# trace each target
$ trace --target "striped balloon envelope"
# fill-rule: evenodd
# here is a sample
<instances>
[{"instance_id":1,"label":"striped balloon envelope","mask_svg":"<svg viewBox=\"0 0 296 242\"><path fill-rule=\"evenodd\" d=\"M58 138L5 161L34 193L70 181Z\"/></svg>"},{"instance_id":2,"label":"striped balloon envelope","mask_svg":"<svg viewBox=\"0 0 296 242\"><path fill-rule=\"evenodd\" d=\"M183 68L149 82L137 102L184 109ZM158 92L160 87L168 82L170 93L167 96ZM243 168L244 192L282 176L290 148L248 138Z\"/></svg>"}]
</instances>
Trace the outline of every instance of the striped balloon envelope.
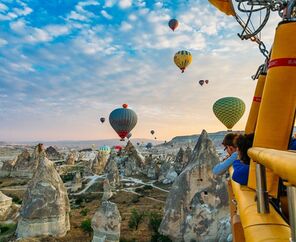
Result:
<instances>
[{"instance_id":1,"label":"striped balloon envelope","mask_svg":"<svg viewBox=\"0 0 296 242\"><path fill-rule=\"evenodd\" d=\"M109 116L109 120L110 124L112 127L114 129L121 139L121 141L124 141L124 139L130 132L135 126L137 123L137 116L135 112L133 110L129 109L127 104L124 104L122 108L118 108L112 111Z\"/></svg>"},{"instance_id":2,"label":"striped balloon envelope","mask_svg":"<svg viewBox=\"0 0 296 242\"><path fill-rule=\"evenodd\" d=\"M101 146L99 149L99 154L106 156L110 154L111 150L109 146L103 145L105 146Z\"/></svg>"},{"instance_id":3,"label":"striped balloon envelope","mask_svg":"<svg viewBox=\"0 0 296 242\"><path fill-rule=\"evenodd\" d=\"M243 115L245 111L245 103L240 99L236 97L225 97L216 101L213 106L213 111L215 115L228 129L229 130L231 130L234 125L240 120Z\"/></svg>"}]
</instances>

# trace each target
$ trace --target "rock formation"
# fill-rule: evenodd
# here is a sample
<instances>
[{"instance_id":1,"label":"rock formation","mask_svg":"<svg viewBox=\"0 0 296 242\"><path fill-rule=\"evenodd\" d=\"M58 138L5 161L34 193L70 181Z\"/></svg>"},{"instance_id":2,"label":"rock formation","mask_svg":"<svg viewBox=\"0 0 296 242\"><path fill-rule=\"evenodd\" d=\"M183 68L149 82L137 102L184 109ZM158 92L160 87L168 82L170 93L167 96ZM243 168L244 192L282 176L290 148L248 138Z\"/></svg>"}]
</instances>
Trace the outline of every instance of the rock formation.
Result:
<instances>
[{"instance_id":1,"label":"rock formation","mask_svg":"<svg viewBox=\"0 0 296 242\"><path fill-rule=\"evenodd\" d=\"M36 150L35 157L39 164L33 177L29 183L23 199L20 214L20 220L19 220L16 233L18 238L32 237L41 235L64 236L69 229L70 229L69 218L70 207L67 192L61 179L54 167L53 163L47 159L44 150L44 148L39 146Z\"/></svg>"},{"instance_id":2,"label":"rock formation","mask_svg":"<svg viewBox=\"0 0 296 242\"><path fill-rule=\"evenodd\" d=\"M84 150L80 152L79 151L79 156L78 161L86 162L90 162L94 160L97 154L97 152L95 151L88 151Z\"/></svg>"},{"instance_id":3,"label":"rock formation","mask_svg":"<svg viewBox=\"0 0 296 242\"><path fill-rule=\"evenodd\" d=\"M163 184L168 184L173 183L176 179L178 175L172 166L167 173L164 180L163 181L162 180Z\"/></svg>"},{"instance_id":4,"label":"rock formation","mask_svg":"<svg viewBox=\"0 0 296 242\"><path fill-rule=\"evenodd\" d=\"M166 177L168 174L172 169L173 168L171 162L166 160L163 162L162 162L159 173L158 181L161 182L163 182L166 178Z\"/></svg>"},{"instance_id":5,"label":"rock formation","mask_svg":"<svg viewBox=\"0 0 296 242\"><path fill-rule=\"evenodd\" d=\"M107 163L105 167L104 173L108 174L107 175L107 179L109 180L110 184L112 187L116 187L120 186L120 181L119 172L116 161L114 156L110 156Z\"/></svg>"},{"instance_id":6,"label":"rock formation","mask_svg":"<svg viewBox=\"0 0 296 242\"><path fill-rule=\"evenodd\" d=\"M48 158L48 159L53 160L59 160L63 158L61 154L52 146L48 147L45 151Z\"/></svg>"},{"instance_id":7,"label":"rock formation","mask_svg":"<svg viewBox=\"0 0 296 242\"><path fill-rule=\"evenodd\" d=\"M93 218L92 219L92 227L94 231L93 239L92 242L119 242L120 236L121 217L118 209L115 203L114 203L107 201L103 201L100 208L97 210Z\"/></svg>"},{"instance_id":8,"label":"rock formation","mask_svg":"<svg viewBox=\"0 0 296 242\"><path fill-rule=\"evenodd\" d=\"M190 148L191 147L187 147L185 151L184 151L182 147L181 147L178 152L176 158L174 162L174 167L177 174L180 174L187 165L190 159L192 151Z\"/></svg>"},{"instance_id":9,"label":"rock formation","mask_svg":"<svg viewBox=\"0 0 296 242\"><path fill-rule=\"evenodd\" d=\"M81 176L80 172L76 172L73 180L73 184L71 188L72 193L73 192L77 192L81 187L82 189L82 185Z\"/></svg>"},{"instance_id":10,"label":"rock formation","mask_svg":"<svg viewBox=\"0 0 296 242\"><path fill-rule=\"evenodd\" d=\"M112 187L111 187L108 179L105 179L103 183L103 187L104 191L102 199L102 201L106 201L110 199L113 196Z\"/></svg>"},{"instance_id":11,"label":"rock formation","mask_svg":"<svg viewBox=\"0 0 296 242\"><path fill-rule=\"evenodd\" d=\"M0 191L0 221L2 221L6 220L6 218L9 212L10 208L12 204L12 198L9 197L4 194Z\"/></svg>"},{"instance_id":12,"label":"rock formation","mask_svg":"<svg viewBox=\"0 0 296 242\"><path fill-rule=\"evenodd\" d=\"M93 160L91 170L92 168L92 170L95 174L99 175L103 174L104 170L105 167L108 160L108 158L109 156L99 153L98 153L95 159Z\"/></svg>"},{"instance_id":13,"label":"rock formation","mask_svg":"<svg viewBox=\"0 0 296 242\"><path fill-rule=\"evenodd\" d=\"M67 156L65 164L68 165L75 165L75 161L77 161L78 156L77 158L75 152L71 151Z\"/></svg>"},{"instance_id":14,"label":"rock formation","mask_svg":"<svg viewBox=\"0 0 296 242\"><path fill-rule=\"evenodd\" d=\"M38 165L38 160L36 159L36 155L38 151L36 147L32 155L25 149L15 160L11 161L4 162L4 163L1 169L0 176L3 177L26 177L31 178L33 175Z\"/></svg>"},{"instance_id":15,"label":"rock formation","mask_svg":"<svg viewBox=\"0 0 296 242\"><path fill-rule=\"evenodd\" d=\"M230 233L230 228L228 222L228 199L226 187L221 177L214 178L212 172L212 167L219 162L219 158L212 142L204 129L195 147L189 163L183 172L178 176L171 189L166 202L164 217L160 226L159 231L168 236L174 241L227 241L227 238Z\"/></svg>"},{"instance_id":16,"label":"rock formation","mask_svg":"<svg viewBox=\"0 0 296 242\"><path fill-rule=\"evenodd\" d=\"M145 163L145 160L143 156L139 154L139 153L137 150L129 140L126 146L124 154L125 155L123 163L124 169L124 174L127 176L135 175L141 173L142 171L142 169Z\"/></svg>"},{"instance_id":17,"label":"rock formation","mask_svg":"<svg viewBox=\"0 0 296 242\"><path fill-rule=\"evenodd\" d=\"M162 164L166 162L164 161L165 157L163 156L159 156L155 157L155 155L153 158L152 154L149 154L149 156L146 156L145 159L145 165L143 170L147 176L147 177L151 179L158 180L161 172L161 168L160 170ZM163 177L162 180L166 178L164 177Z\"/></svg>"}]
</instances>

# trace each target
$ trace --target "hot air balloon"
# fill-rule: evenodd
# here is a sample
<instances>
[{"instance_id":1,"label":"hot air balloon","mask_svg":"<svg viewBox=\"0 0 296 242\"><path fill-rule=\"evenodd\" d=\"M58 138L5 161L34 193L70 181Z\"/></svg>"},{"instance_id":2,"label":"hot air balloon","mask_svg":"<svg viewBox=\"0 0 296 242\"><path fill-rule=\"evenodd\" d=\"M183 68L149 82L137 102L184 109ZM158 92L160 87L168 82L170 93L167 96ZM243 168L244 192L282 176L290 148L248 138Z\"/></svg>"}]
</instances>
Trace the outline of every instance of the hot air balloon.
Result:
<instances>
[{"instance_id":1,"label":"hot air balloon","mask_svg":"<svg viewBox=\"0 0 296 242\"><path fill-rule=\"evenodd\" d=\"M204 80L200 80L199 83L201 86L204 84Z\"/></svg>"},{"instance_id":2,"label":"hot air balloon","mask_svg":"<svg viewBox=\"0 0 296 242\"><path fill-rule=\"evenodd\" d=\"M209 82L209 80L205 80L205 83L208 84Z\"/></svg>"},{"instance_id":3,"label":"hot air balloon","mask_svg":"<svg viewBox=\"0 0 296 242\"><path fill-rule=\"evenodd\" d=\"M171 19L168 23L168 25L173 31L177 28L179 24L178 20L174 19Z\"/></svg>"},{"instance_id":4,"label":"hot air balloon","mask_svg":"<svg viewBox=\"0 0 296 242\"><path fill-rule=\"evenodd\" d=\"M156 131L152 130L149 132L153 135L155 132Z\"/></svg>"},{"instance_id":5,"label":"hot air balloon","mask_svg":"<svg viewBox=\"0 0 296 242\"><path fill-rule=\"evenodd\" d=\"M229 130L231 130L234 125L238 122L243 115L245 111L245 106L244 102L240 99L235 97L225 97L216 101L213 106L213 111L215 115L228 129Z\"/></svg>"},{"instance_id":6,"label":"hot air balloon","mask_svg":"<svg viewBox=\"0 0 296 242\"><path fill-rule=\"evenodd\" d=\"M129 105L125 104L124 103L123 108L119 108L112 111L109 116L109 121L112 127L117 133L121 139L121 141L124 141L124 139L130 132L135 126L137 122L137 117L136 113L132 110L127 108L128 106Z\"/></svg>"},{"instance_id":7,"label":"hot air balloon","mask_svg":"<svg viewBox=\"0 0 296 242\"><path fill-rule=\"evenodd\" d=\"M146 147L147 149L151 149L153 145L151 144L153 143L148 142L150 143L147 143Z\"/></svg>"},{"instance_id":8,"label":"hot air balloon","mask_svg":"<svg viewBox=\"0 0 296 242\"><path fill-rule=\"evenodd\" d=\"M175 54L174 59L175 64L181 69L182 73L184 72L186 68L192 61L192 56L190 52L183 50L181 51L179 51Z\"/></svg>"},{"instance_id":9,"label":"hot air balloon","mask_svg":"<svg viewBox=\"0 0 296 242\"><path fill-rule=\"evenodd\" d=\"M130 132L127 136L128 139L130 139L132 135Z\"/></svg>"},{"instance_id":10,"label":"hot air balloon","mask_svg":"<svg viewBox=\"0 0 296 242\"><path fill-rule=\"evenodd\" d=\"M110 154L111 150L109 146L103 145L105 146L101 146L99 149L99 154L104 156L108 156Z\"/></svg>"},{"instance_id":11,"label":"hot air balloon","mask_svg":"<svg viewBox=\"0 0 296 242\"><path fill-rule=\"evenodd\" d=\"M157 138L158 137L153 138L156 140Z\"/></svg>"},{"instance_id":12,"label":"hot air balloon","mask_svg":"<svg viewBox=\"0 0 296 242\"><path fill-rule=\"evenodd\" d=\"M101 123L104 123L105 122L105 118L103 117L100 118Z\"/></svg>"},{"instance_id":13,"label":"hot air balloon","mask_svg":"<svg viewBox=\"0 0 296 242\"><path fill-rule=\"evenodd\" d=\"M122 150L122 146L117 145L112 148L117 152Z\"/></svg>"}]
</instances>

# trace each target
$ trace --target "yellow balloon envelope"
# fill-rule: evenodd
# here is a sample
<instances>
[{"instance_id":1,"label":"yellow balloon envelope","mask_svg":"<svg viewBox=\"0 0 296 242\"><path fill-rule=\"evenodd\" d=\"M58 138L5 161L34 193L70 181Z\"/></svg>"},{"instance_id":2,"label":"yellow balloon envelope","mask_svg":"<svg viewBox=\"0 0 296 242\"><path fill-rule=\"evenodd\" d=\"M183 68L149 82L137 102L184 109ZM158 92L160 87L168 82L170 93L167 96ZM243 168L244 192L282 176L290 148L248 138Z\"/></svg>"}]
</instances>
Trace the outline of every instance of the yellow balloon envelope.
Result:
<instances>
[{"instance_id":1,"label":"yellow balloon envelope","mask_svg":"<svg viewBox=\"0 0 296 242\"><path fill-rule=\"evenodd\" d=\"M192 61L192 56L190 52L183 50L181 51L179 51L175 54L174 59L175 64L181 69L182 73L183 73L186 68Z\"/></svg>"},{"instance_id":2,"label":"yellow balloon envelope","mask_svg":"<svg viewBox=\"0 0 296 242\"><path fill-rule=\"evenodd\" d=\"M232 129L232 128L240 119L243 115L245 111L245 106L244 102L240 99L235 97L225 97L216 101L213 106L213 111L215 115L228 129Z\"/></svg>"},{"instance_id":3,"label":"yellow balloon envelope","mask_svg":"<svg viewBox=\"0 0 296 242\"><path fill-rule=\"evenodd\" d=\"M231 0L208 0L211 4L221 11L227 15L230 15L235 16L235 13Z\"/></svg>"}]
</instances>

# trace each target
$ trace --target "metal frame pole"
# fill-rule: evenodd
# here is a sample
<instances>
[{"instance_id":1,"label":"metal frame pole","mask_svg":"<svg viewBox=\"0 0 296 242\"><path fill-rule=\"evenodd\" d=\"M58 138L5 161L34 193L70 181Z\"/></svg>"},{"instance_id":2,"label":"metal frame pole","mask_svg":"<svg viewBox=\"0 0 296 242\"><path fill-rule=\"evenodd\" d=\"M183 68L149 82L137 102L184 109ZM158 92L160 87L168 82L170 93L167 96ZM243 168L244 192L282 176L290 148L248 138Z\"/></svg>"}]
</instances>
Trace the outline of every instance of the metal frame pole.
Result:
<instances>
[{"instance_id":1,"label":"metal frame pole","mask_svg":"<svg viewBox=\"0 0 296 242\"><path fill-rule=\"evenodd\" d=\"M291 232L291 237L290 241L292 242L296 242L296 187L294 186L288 185L287 188L288 201L289 215L289 220Z\"/></svg>"},{"instance_id":2,"label":"metal frame pole","mask_svg":"<svg viewBox=\"0 0 296 242\"><path fill-rule=\"evenodd\" d=\"M257 209L258 213L264 214L269 213L269 209L268 194L266 187L266 176L265 167L262 165L258 163L256 165L256 186L257 204Z\"/></svg>"}]
</instances>

